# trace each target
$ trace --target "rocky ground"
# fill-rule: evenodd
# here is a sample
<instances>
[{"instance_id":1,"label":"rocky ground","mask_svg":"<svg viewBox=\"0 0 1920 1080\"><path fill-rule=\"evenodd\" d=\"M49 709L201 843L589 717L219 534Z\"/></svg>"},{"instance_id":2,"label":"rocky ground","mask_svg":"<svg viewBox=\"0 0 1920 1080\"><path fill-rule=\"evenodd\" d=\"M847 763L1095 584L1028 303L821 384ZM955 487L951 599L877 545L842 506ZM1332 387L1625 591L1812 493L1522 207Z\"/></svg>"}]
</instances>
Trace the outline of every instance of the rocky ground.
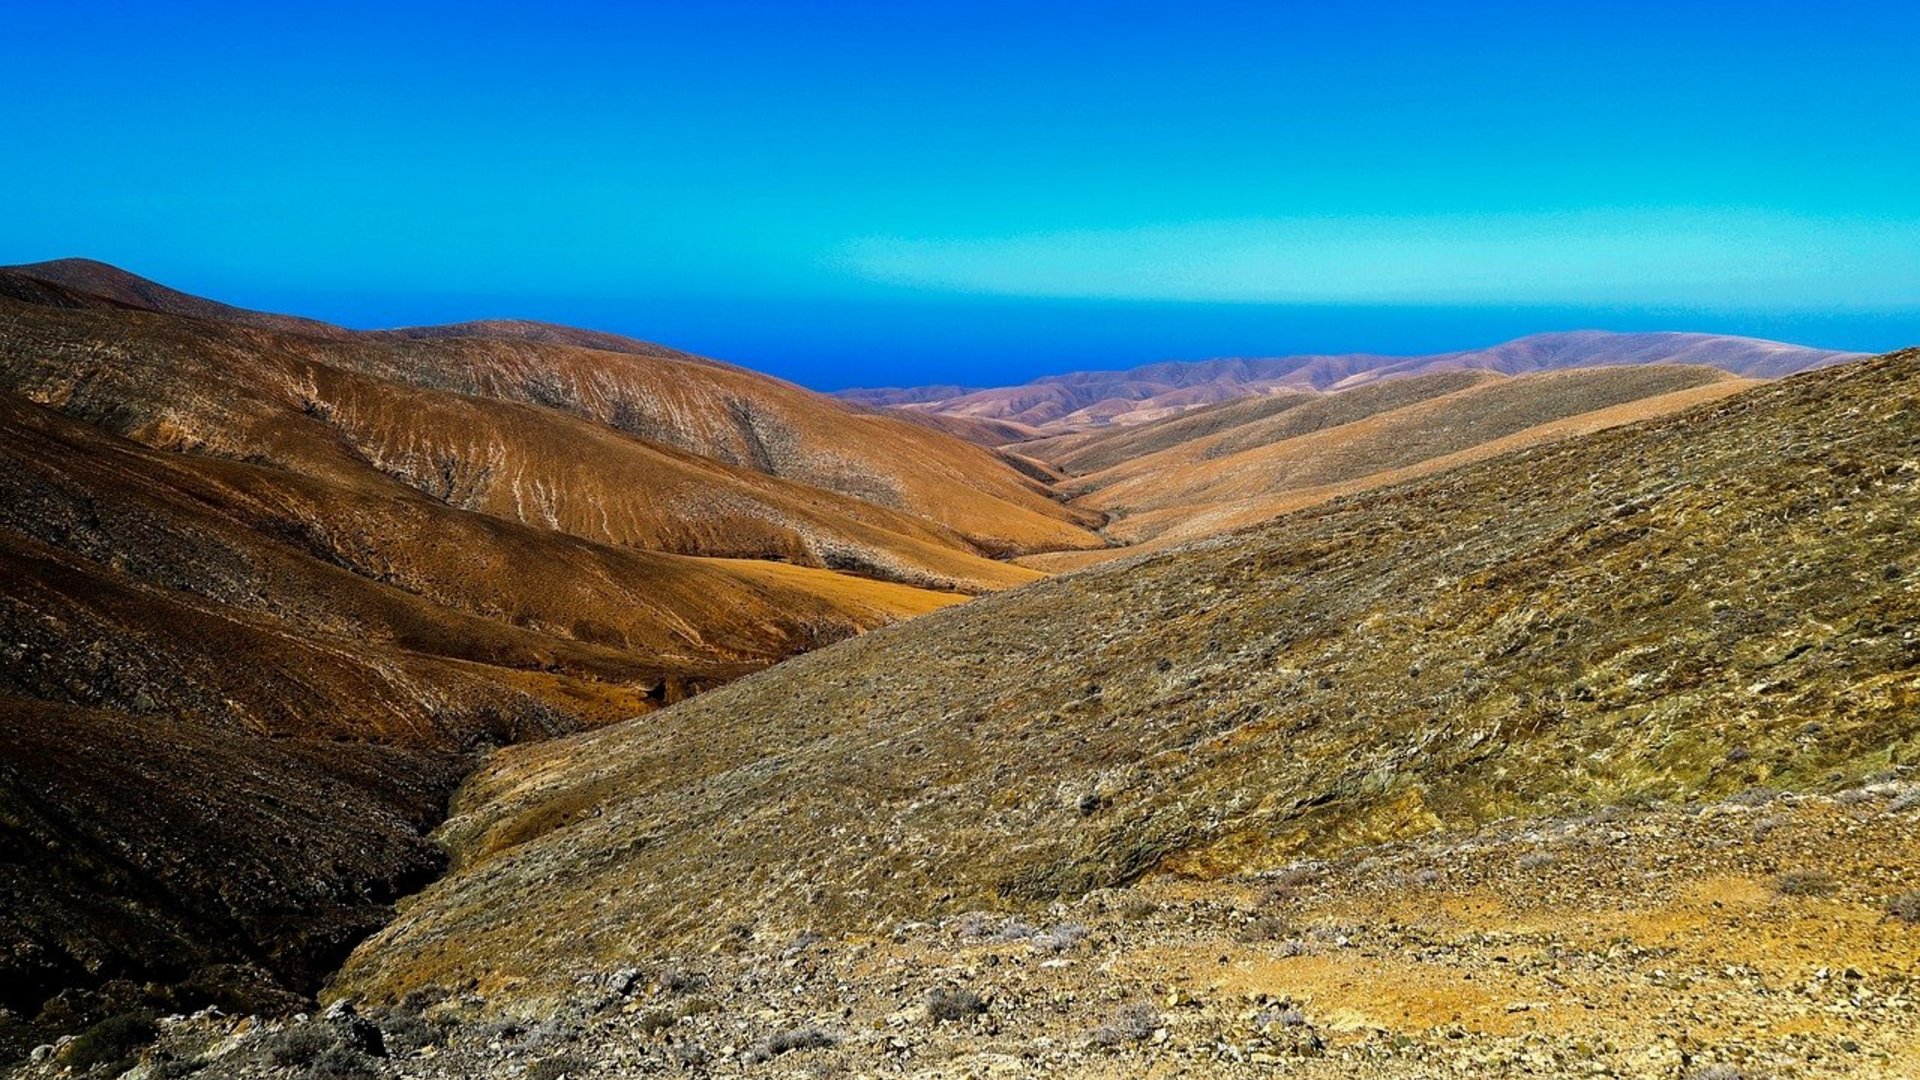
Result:
<instances>
[{"instance_id":1,"label":"rocky ground","mask_svg":"<svg viewBox=\"0 0 1920 1080\"><path fill-rule=\"evenodd\" d=\"M1480 830L1356 850L1343 858L1211 882L1164 876L1054 906L1040 919L987 911L900 926L890 935L757 940L746 933L705 955L643 956L581 981L571 1000L545 1015L515 1016L478 993L418 997L385 1010L335 1002L329 1015L283 1022L209 1014L157 1019L157 1042L137 1019L38 1052L21 1076L385 1078L711 1076L817 1077L1214 1076L1388 1077L1593 1076L1681 1078L1910 1077L1920 1070L1920 891L1920 777L1891 773L1829 795L1790 795L1757 788L1721 802L1653 805L1543 821L1495 823Z\"/></svg>"}]
</instances>

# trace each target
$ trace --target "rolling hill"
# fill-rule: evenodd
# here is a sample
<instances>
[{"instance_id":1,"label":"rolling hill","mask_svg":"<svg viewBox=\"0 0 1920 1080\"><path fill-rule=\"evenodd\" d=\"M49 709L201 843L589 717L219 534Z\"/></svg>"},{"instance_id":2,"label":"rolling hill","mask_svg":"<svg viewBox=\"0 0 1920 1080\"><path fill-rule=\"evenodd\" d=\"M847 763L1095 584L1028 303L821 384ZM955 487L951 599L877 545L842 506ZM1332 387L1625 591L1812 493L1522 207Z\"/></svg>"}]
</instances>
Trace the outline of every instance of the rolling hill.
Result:
<instances>
[{"instance_id":1,"label":"rolling hill","mask_svg":"<svg viewBox=\"0 0 1920 1080\"><path fill-rule=\"evenodd\" d=\"M1447 357L1228 361L1071 376L1009 393L942 388L829 398L731 365L621 336L510 319L364 332L202 300L106 266L72 259L0 275L0 1054L107 1018L199 1008L287 1015L325 983L390 1022L432 1003L444 1053L380 1068L427 1076L581 1068L529 1060L603 1022L630 1023L599 1069L688 1067L680 1031L751 1033L777 1015L869 1030L824 1065L904 1067L918 1040L899 994L963 977L998 987L968 1032L1047 1017L1027 1060L1102 1074L1063 1025L1248 945L1207 922L1304 860L1364 895L1392 889L1411 845L1444 859L1533 821L1771 787L1823 790L1905 768L1914 752L1913 535L1920 353L1760 383L1842 355L1694 335L1552 335ZM282 1075L276 1025L201 1014L174 1023L245 1075ZM1717 865L1711 832L1678 811L1621 823L1620 837L1688 834L1697 865ZM610 1004L665 958L654 982L709 988L668 1012ZM1397 980L1423 980L1426 929L1374 940ZM1740 857L1740 874L1832 823L1781 811L1778 837ZM1081 913L1113 942L1097 970L1080 971ZM503 1014L547 1017L538 1039L471 1024ZM1848 940L1899 958L1909 944L1855 927ZM1182 912L1117 927L1135 897ZM992 1073L1001 1059L948 1042L937 1052ZM763 1051L746 1045L707 1064L751 1070ZM1489 1031L1512 1013L1459 991ZM1536 867L1485 888L1551 889ZM1514 934L1514 918L1480 913L1477 935ZM1333 1000L1353 981L1337 964L1315 986ZM1052 580L1041 572L1127 558ZM1618 868L1569 858L1589 878Z\"/></svg>"},{"instance_id":2,"label":"rolling hill","mask_svg":"<svg viewBox=\"0 0 1920 1080\"><path fill-rule=\"evenodd\" d=\"M1369 383L1350 390L1308 397L1257 398L1107 433L1091 443L1058 451L1041 443L1021 449L1063 467L1116 463L1060 482L1062 490L1076 494L1075 505L1107 515L1106 535L1135 551L1217 534L1308 505L1516 449L1671 412L1759 385L1712 368L1665 365L1585 368L1510 377L1464 370ZM1083 556L1037 555L1034 562L1057 568Z\"/></svg>"},{"instance_id":3,"label":"rolling hill","mask_svg":"<svg viewBox=\"0 0 1920 1080\"><path fill-rule=\"evenodd\" d=\"M58 1025L127 1006L273 1008L312 990L354 941L387 919L392 901L438 871L443 856L426 837L477 750L633 718L806 650L1040 575L989 556L1099 542L1041 485L984 448L729 366L622 339L516 323L364 334L205 302L97 264L65 262L0 275L0 638L0 711L6 715L0 811L9 826L0 855L0 1007Z\"/></svg>"},{"instance_id":4,"label":"rolling hill","mask_svg":"<svg viewBox=\"0 0 1920 1080\"><path fill-rule=\"evenodd\" d=\"M1043 377L1021 386L981 389L941 386L878 390L847 390L841 396L868 404L961 417L1013 422L1054 434L1150 422L1199 406L1255 395L1347 389L1381 379L1464 370L1489 371L1509 375L1603 365L1684 364L1715 367L1747 378L1771 378L1840 362L1860 355L1724 335L1578 331L1534 335L1489 348L1413 357L1394 357L1371 354L1319 355L1164 362L1121 371L1090 371Z\"/></svg>"},{"instance_id":5,"label":"rolling hill","mask_svg":"<svg viewBox=\"0 0 1920 1080\"><path fill-rule=\"evenodd\" d=\"M1720 798L1756 783L1792 790L1834 785L1912 760L1920 734L1920 594L1913 586L1920 550L1920 350L1755 387L1666 416L1511 453L1298 512L1225 537L1017 589L808 654L666 710L657 723L623 725L501 753L465 787L444 833L456 867L354 954L331 993L379 1003L431 985L472 987L485 1010L540 1014L633 959L822 939L856 958L933 933L931 921L978 909L986 920L1039 918L1094 892L1139 885L1186 897L1369 845L1647 800ZM831 982L787 1002L787 1015L841 1016ZM1166 988L1128 982L1114 953L1109 1002Z\"/></svg>"}]
</instances>

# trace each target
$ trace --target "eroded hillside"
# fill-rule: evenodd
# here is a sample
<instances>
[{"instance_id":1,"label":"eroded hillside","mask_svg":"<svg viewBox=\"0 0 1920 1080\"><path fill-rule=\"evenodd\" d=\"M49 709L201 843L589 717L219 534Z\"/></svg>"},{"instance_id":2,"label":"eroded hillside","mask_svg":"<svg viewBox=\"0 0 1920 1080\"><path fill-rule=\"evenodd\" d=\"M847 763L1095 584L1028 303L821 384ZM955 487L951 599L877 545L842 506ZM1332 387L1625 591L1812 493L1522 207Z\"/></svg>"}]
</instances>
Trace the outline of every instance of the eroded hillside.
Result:
<instances>
[{"instance_id":1,"label":"eroded hillside","mask_svg":"<svg viewBox=\"0 0 1920 1080\"><path fill-rule=\"evenodd\" d=\"M1324 505L1209 542L1040 583L813 653L669 709L662 724L628 725L503 753L465 789L445 834L459 865L353 956L334 992L387 1000L427 985L477 987L496 1010L566 998L576 980L667 950L707 949L741 934L760 940L868 932L978 908L1032 914L1046 904L1144 880L1206 882L1510 816L1558 815L1635 799L1719 797L1752 786L1815 788L1909 761L1920 726L1920 536L1920 351L1763 386L1662 419L1549 445Z\"/></svg>"},{"instance_id":2,"label":"eroded hillside","mask_svg":"<svg viewBox=\"0 0 1920 1080\"><path fill-rule=\"evenodd\" d=\"M389 917L391 901L438 873L443 854L426 838L476 751L634 717L800 652L1040 575L988 556L1061 544L1099 545L1039 484L983 449L916 425L872 415L740 369L620 339L525 324L479 324L436 334L363 334L200 300L93 263L0 274L0 707L6 715L0 813L9 826L0 862L0 1009L63 1031L123 1009L204 1004L273 1010L311 991L357 939ZM845 443L829 446L828 430L845 419Z\"/></svg>"}]
</instances>

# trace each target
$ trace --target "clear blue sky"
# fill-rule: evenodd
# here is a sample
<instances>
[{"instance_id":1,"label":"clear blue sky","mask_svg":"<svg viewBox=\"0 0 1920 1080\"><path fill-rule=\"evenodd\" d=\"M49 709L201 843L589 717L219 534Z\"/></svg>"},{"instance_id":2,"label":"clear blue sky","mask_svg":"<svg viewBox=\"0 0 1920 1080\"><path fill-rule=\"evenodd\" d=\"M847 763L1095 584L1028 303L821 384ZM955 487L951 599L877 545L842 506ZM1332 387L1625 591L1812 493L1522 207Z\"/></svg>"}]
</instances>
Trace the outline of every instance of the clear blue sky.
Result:
<instances>
[{"instance_id":1,"label":"clear blue sky","mask_svg":"<svg viewBox=\"0 0 1920 1080\"><path fill-rule=\"evenodd\" d=\"M84 254L232 302L372 326L491 316L538 317L631 333L743 362L820 387L938 381L997 383L1054 370L1211 355L1354 350L1412 352L1485 344L1530 331L1584 327L1710 329L1869 350L1920 341L1920 3L900 3L328 4L298 15L251 4L9 4L0 38L0 263Z\"/></svg>"}]
</instances>

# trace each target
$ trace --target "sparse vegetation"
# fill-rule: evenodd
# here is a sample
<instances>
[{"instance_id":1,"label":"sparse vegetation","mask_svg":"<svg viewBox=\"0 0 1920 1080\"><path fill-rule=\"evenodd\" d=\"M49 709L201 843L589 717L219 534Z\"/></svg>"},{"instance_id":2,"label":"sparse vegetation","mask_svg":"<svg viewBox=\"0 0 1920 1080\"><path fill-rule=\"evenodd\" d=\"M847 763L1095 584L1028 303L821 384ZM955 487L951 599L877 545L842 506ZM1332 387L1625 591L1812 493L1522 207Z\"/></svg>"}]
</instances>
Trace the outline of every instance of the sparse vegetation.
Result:
<instances>
[{"instance_id":1,"label":"sparse vegetation","mask_svg":"<svg viewBox=\"0 0 1920 1080\"><path fill-rule=\"evenodd\" d=\"M265 1048L266 1056L273 1064L284 1067L303 1067L319 1059L321 1055L342 1043L336 1032L329 1026L318 1022L291 1025L269 1036Z\"/></svg>"},{"instance_id":2,"label":"sparse vegetation","mask_svg":"<svg viewBox=\"0 0 1920 1080\"><path fill-rule=\"evenodd\" d=\"M397 1009L378 1015L375 1020L383 1036L384 1045L391 1051L400 1054L416 1053L424 1048L441 1046L447 1037L448 1025L430 1021L414 1012Z\"/></svg>"},{"instance_id":3,"label":"sparse vegetation","mask_svg":"<svg viewBox=\"0 0 1920 1080\"><path fill-rule=\"evenodd\" d=\"M1289 936L1295 931L1293 925L1289 920L1274 916L1258 916L1237 929L1235 936L1237 941L1250 944L1280 940Z\"/></svg>"},{"instance_id":4,"label":"sparse vegetation","mask_svg":"<svg viewBox=\"0 0 1920 1080\"><path fill-rule=\"evenodd\" d=\"M636 1023L636 1029L644 1036L653 1036L670 1029L680 1020L680 1014L672 1010L664 1009L656 1009L645 1012Z\"/></svg>"},{"instance_id":5,"label":"sparse vegetation","mask_svg":"<svg viewBox=\"0 0 1920 1080\"><path fill-rule=\"evenodd\" d=\"M178 1058L167 1057L150 1062L148 1076L153 1080L183 1080L204 1070L209 1062L201 1057Z\"/></svg>"},{"instance_id":6,"label":"sparse vegetation","mask_svg":"<svg viewBox=\"0 0 1920 1080\"><path fill-rule=\"evenodd\" d=\"M525 1073L525 1080L579 1080L589 1069L589 1063L582 1057L572 1054L561 1054L538 1061L529 1066Z\"/></svg>"},{"instance_id":7,"label":"sparse vegetation","mask_svg":"<svg viewBox=\"0 0 1920 1080\"><path fill-rule=\"evenodd\" d=\"M1106 1047L1146 1041L1161 1025L1161 1014L1151 1005L1144 1002L1134 1002L1122 1006L1113 1013L1109 1019L1092 1032L1093 1041Z\"/></svg>"},{"instance_id":8,"label":"sparse vegetation","mask_svg":"<svg viewBox=\"0 0 1920 1080\"><path fill-rule=\"evenodd\" d=\"M1039 951L1054 953L1064 952L1070 949L1088 936L1089 930L1085 925L1074 923L1054 925L1046 931L1033 935L1031 941L1034 948Z\"/></svg>"},{"instance_id":9,"label":"sparse vegetation","mask_svg":"<svg viewBox=\"0 0 1920 1080\"><path fill-rule=\"evenodd\" d=\"M344 1043L336 1043L323 1050L304 1066L300 1073L301 1080L376 1080L379 1074L374 1059L362 1052Z\"/></svg>"},{"instance_id":10,"label":"sparse vegetation","mask_svg":"<svg viewBox=\"0 0 1920 1080\"><path fill-rule=\"evenodd\" d=\"M1766 1074L1745 1070L1732 1064L1721 1063L1704 1066L1687 1073L1687 1080L1767 1080Z\"/></svg>"},{"instance_id":11,"label":"sparse vegetation","mask_svg":"<svg viewBox=\"0 0 1920 1080\"><path fill-rule=\"evenodd\" d=\"M1790 897L1827 897L1835 891L1836 881L1831 874L1818 871L1795 871L1782 874L1775 879L1774 888L1779 895Z\"/></svg>"},{"instance_id":12,"label":"sparse vegetation","mask_svg":"<svg viewBox=\"0 0 1920 1080\"><path fill-rule=\"evenodd\" d=\"M656 981L662 991L671 994L687 994L698 990L708 985L709 979L704 973L688 968L675 966L663 969L659 974Z\"/></svg>"},{"instance_id":13,"label":"sparse vegetation","mask_svg":"<svg viewBox=\"0 0 1920 1080\"><path fill-rule=\"evenodd\" d=\"M83 1072L104 1066L121 1066L155 1038L157 1031L152 1014L143 1012L131 1012L117 1015L98 1022L85 1030L68 1043L61 1055L64 1062L75 1069Z\"/></svg>"},{"instance_id":14,"label":"sparse vegetation","mask_svg":"<svg viewBox=\"0 0 1920 1080\"><path fill-rule=\"evenodd\" d=\"M964 1021L985 1013L987 1009L986 1001L978 994L968 989L955 987L937 987L929 993L926 1004L927 1016L933 1021L943 1023Z\"/></svg>"},{"instance_id":15,"label":"sparse vegetation","mask_svg":"<svg viewBox=\"0 0 1920 1080\"><path fill-rule=\"evenodd\" d=\"M750 1063L766 1062L788 1052L830 1048L839 1044L839 1037L825 1029L813 1026L806 1026L776 1033L749 1048L743 1057Z\"/></svg>"}]
</instances>

